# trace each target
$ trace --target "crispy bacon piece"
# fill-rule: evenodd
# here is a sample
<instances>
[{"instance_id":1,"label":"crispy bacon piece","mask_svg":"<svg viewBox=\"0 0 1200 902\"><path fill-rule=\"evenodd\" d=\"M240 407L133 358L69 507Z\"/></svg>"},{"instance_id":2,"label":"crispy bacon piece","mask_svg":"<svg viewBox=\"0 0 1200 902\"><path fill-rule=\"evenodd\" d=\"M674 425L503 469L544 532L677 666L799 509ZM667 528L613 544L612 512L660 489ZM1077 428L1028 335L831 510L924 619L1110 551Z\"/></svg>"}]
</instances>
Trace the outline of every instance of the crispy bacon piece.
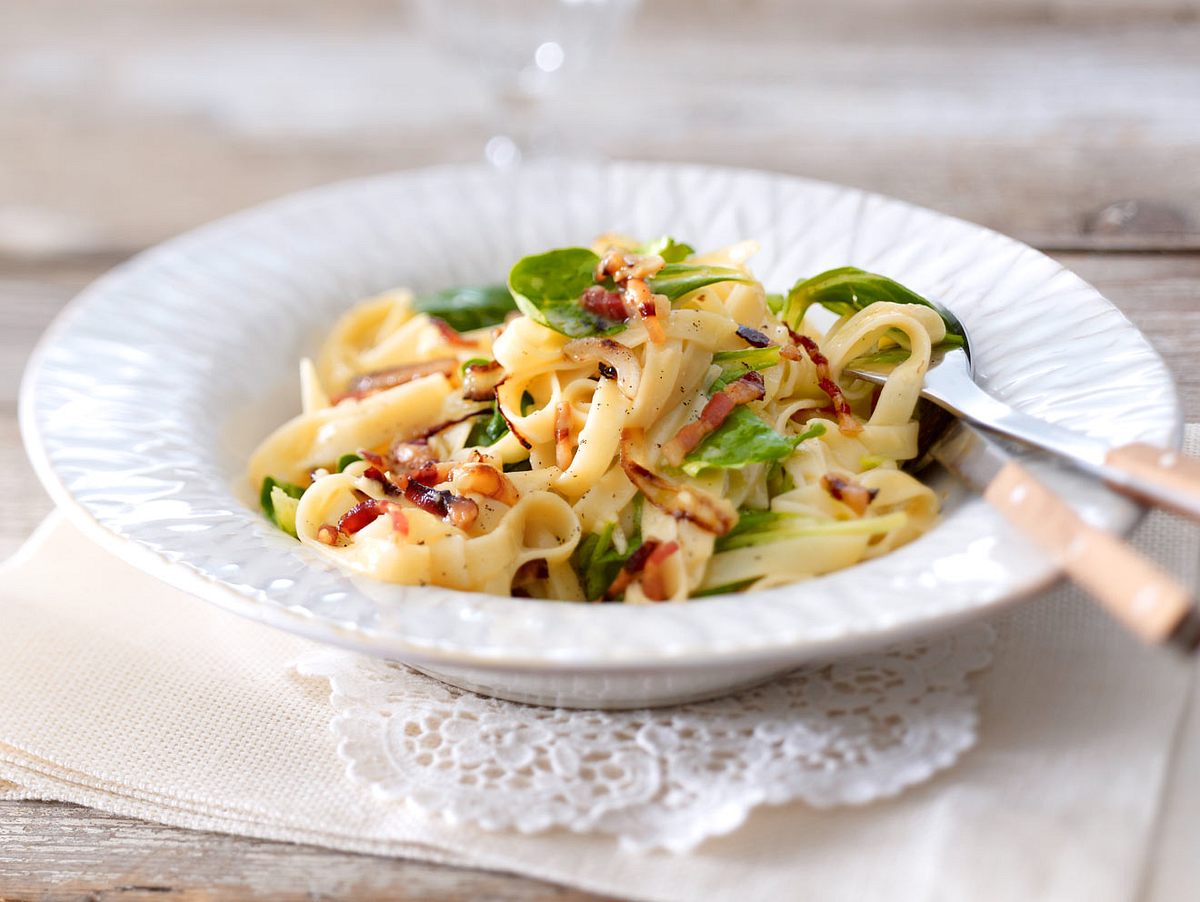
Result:
<instances>
[{"instance_id":1,"label":"crispy bacon piece","mask_svg":"<svg viewBox=\"0 0 1200 902\"><path fill-rule=\"evenodd\" d=\"M848 436L860 434L863 427L854 417L849 404L844 395L841 388L831 377L828 359L821 352L816 342L810 338L789 329L789 333L795 344L802 348L814 365L817 374L819 388L829 396L836 414L839 431ZM791 359L799 359L795 348L781 350L781 355Z\"/></svg>"},{"instance_id":2,"label":"crispy bacon piece","mask_svg":"<svg viewBox=\"0 0 1200 902\"><path fill-rule=\"evenodd\" d=\"M642 375L641 365L632 350L610 338L585 337L568 342L563 348L563 355L569 360L580 363L596 361L602 375L608 378L616 378L620 389L625 396L632 399L636 396Z\"/></svg>"},{"instance_id":3,"label":"crispy bacon piece","mask_svg":"<svg viewBox=\"0 0 1200 902\"><path fill-rule=\"evenodd\" d=\"M367 468L363 475L379 482L387 495L401 495L412 504L464 530L470 528L479 514L478 506L473 500L433 487L448 480L455 464L448 462L430 462L419 468L415 468L405 473L383 472L376 466ZM367 499L350 512L356 510L374 499Z\"/></svg>"},{"instance_id":4,"label":"crispy bacon piece","mask_svg":"<svg viewBox=\"0 0 1200 902\"><path fill-rule=\"evenodd\" d=\"M500 470L488 463L478 462L470 462L455 465L451 473L451 478L455 480L460 491L484 495L509 506L515 505L519 499L519 494L510 479Z\"/></svg>"},{"instance_id":5,"label":"crispy bacon piece","mask_svg":"<svg viewBox=\"0 0 1200 902\"><path fill-rule=\"evenodd\" d=\"M560 401L556 410L555 431L556 463L559 468L564 471L570 467L573 457L573 451L571 443L571 424L572 420L570 406L567 401Z\"/></svg>"},{"instance_id":6,"label":"crispy bacon piece","mask_svg":"<svg viewBox=\"0 0 1200 902\"><path fill-rule=\"evenodd\" d=\"M465 338L445 321L437 317L430 317L431 322L440 334L444 341L451 345L462 347L476 347L478 343Z\"/></svg>"},{"instance_id":7,"label":"crispy bacon piece","mask_svg":"<svg viewBox=\"0 0 1200 902\"><path fill-rule=\"evenodd\" d=\"M354 377L350 382L345 392L332 398L331 403L335 405L350 399L359 400L373 394L417 379L436 374L450 375L453 371L456 361L452 358L440 358L433 360L396 366L374 371Z\"/></svg>"},{"instance_id":8,"label":"crispy bacon piece","mask_svg":"<svg viewBox=\"0 0 1200 902\"><path fill-rule=\"evenodd\" d=\"M677 519L686 519L709 532L719 535L726 534L735 524L738 518L736 512L728 501L716 498L700 489L671 482L649 470L634 458L634 447L642 442L644 435L642 429L626 429L622 431L619 454L621 466L626 475L651 503Z\"/></svg>"},{"instance_id":9,"label":"crispy bacon piece","mask_svg":"<svg viewBox=\"0 0 1200 902\"><path fill-rule=\"evenodd\" d=\"M607 290L602 285L593 285L586 289L581 296L580 301L584 309L597 316L617 322L625 321L629 315L620 292Z\"/></svg>"},{"instance_id":10,"label":"crispy bacon piece","mask_svg":"<svg viewBox=\"0 0 1200 902\"><path fill-rule=\"evenodd\" d=\"M770 338L764 333L756 329L743 325L739 325L736 331L736 334L754 348L761 348L769 346L771 342Z\"/></svg>"},{"instance_id":11,"label":"crispy bacon piece","mask_svg":"<svg viewBox=\"0 0 1200 902\"><path fill-rule=\"evenodd\" d=\"M675 540L658 545L646 560L642 580L642 589L647 598L653 601L664 601L668 596L666 588L664 566L667 559L671 555L679 550L679 545Z\"/></svg>"},{"instance_id":12,"label":"crispy bacon piece","mask_svg":"<svg viewBox=\"0 0 1200 902\"><path fill-rule=\"evenodd\" d=\"M653 294L645 280L638 278L631 278L626 281L624 289L624 300L626 309L643 322L652 343L661 344L666 341L666 334L660 318L659 299L665 296Z\"/></svg>"},{"instance_id":13,"label":"crispy bacon piece","mask_svg":"<svg viewBox=\"0 0 1200 902\"><path fill-rule=\"evenodd\" d=\"M679 466L686 455L698 445L708 435L720 427L736 406L755 400L761 400L765 394L764 379L758 371L749 371L711 397L701 412L699 418L683 426L675 436L661 448L663 455L673 466Z\"/></svg>"},{"instance_id":14,"label":"crispy bacon piece","mask_svg":"<svg viewBox=\"0 0 1200 902\"><path fill-rule=\"evenodd\" d=\"M835 474L829 473L822 477L821 484L824 489L833 498L844 503L860 517L865 514L869 505L878 494L879 489L870 489L850 480L846 479Z\"/></svg>"},{"instance_id":15,"label":"crispy bacon piece","mask_svg":"<svg viewBox=\"0 0 1200 902\"><path fill-rule=\"evenodd\" d=\"M331 546L337 546L340 533L338 527L331 524L324 524L317 530L317 539L324 544Z\"/></svg>"},{"instance_id":16,"label":"crispy bacon piece","mask_svg":"<svg viewBox=\"0 0 1200 902\"><path fill-rule=\"evenodd\" d=\"M407 479L403 489L404 497L414 505L458 528L466 530L475 522L479 512L478 505L471 499L455 495L449 491L437 489L413 479Z\"/></svg>"},{"instance_id":17,"label":"crispy bacon piece","mask_svg":"<svg viewBox=\"0 0 1200 902\"><path fill-rule=\"evenodd\" d=\"M408 534L408 524L401 507L393 502L375 499L367 499L354 506L340 518L337 528L338 532L348 536L356 533L383 515L389 515L394 529L403 535Z\"/></svg>"},{"instance_id":18,"label":"crispy bacon piece","mask_svg":"<svg viewBox=\"0 0 1200 902\"><path fill-rule=\"evenodd\" d=\"M463 396L466 400L476 401L487 401L492 399L495 395L496 388L505 376L503 368L498 361L493 360L487 363L471 364L464 369Z\"/></svg>"},{"instance_id":19,"label":"crispy bacon piece","mask_svg":"<svg viewBox=\"0 0 1200 902\"><path fill-rule=\"evenodd\" d=\"M660 544L657 540L650 539L643 542L629 557L605 593L605 598L614 599L620 596L643 570L651 556Z\"/></svg>"}]
</instances>

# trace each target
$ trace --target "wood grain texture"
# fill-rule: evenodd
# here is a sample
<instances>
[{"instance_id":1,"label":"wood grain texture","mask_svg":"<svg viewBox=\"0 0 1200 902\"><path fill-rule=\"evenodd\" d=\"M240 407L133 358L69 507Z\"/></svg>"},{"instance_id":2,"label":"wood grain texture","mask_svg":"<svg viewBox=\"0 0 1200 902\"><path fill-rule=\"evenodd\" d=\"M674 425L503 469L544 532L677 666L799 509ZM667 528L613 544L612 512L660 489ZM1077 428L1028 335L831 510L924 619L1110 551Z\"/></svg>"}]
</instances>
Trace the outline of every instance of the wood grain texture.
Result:
<instances>
[{"instance_id":1,"label":"wood grain texture","mask_svg":"<svg viewBox=\"0 0 1200 902\"><path fill-rule=\"evenodd\" d=\"M1200 0L861 0L845 4L797 4L789 0L653 0L644 5L641 27L545 112L562 151L765 167L878 190L994 227L1048 250L1111 298L1150 338L1174 369L1188 420L1200 420L1200 218L1200 65ZM384 0L130 0L102 5L74 0L0 4L0 557L13 551L51 506L24 459L15 423L18 374L39 333L75 290L132 252L219 215L309 185L410 166L473 160L498 125L494 98L474 67L431 49L411 3ZM514 877L178 830L53 803L0 802L0 899L286 899L290 898L581 899L594 897Z\"/></svg>"},{"instance_id":2,"label":"wood grain texture","mask_svg":"<svg viewBox=\"0 0 1200 902\"><path fill-rule=\"evenodd\" d=\"M75 900L132 902L210 899L314 900L318 899L379 900L536 900L540 902L581 902L601 897L513 876L399 860L345 854L309 847L167 828L74 806L40 802L0 802L0 900Z\"/></svg>"}]
</instances>

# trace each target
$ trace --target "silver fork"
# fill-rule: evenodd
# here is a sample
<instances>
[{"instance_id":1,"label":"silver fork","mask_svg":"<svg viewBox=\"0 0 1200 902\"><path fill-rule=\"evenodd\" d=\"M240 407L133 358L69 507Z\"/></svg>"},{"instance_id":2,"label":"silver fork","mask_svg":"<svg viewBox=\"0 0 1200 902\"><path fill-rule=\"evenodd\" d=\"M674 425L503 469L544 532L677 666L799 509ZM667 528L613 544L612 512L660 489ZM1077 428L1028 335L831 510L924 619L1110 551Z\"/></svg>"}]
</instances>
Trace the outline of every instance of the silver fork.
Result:
<instances>
[{"instance_id":1,"label":"silver fork","mask_svg":"<svg viewBox=\"0 0 1200 902\"><path fill-rule=\"evenodd\" d=\"M1048 452L1101 480L1117 491L1151 505L1165 508L1200 521L1200 461L1186 457L1176 451L1139 443L1111 447L1105 443L1025 414L989 394L974 381L969 353L970 342L964 327L965 348L954 348L935 353L925 377L922 396L959 417L993 433ZM864 366L845 368L844 373L879 384L887 380L886 370ZM933 302L934 309L954 319L945 309Z\"/></svg>"}]
</instances>

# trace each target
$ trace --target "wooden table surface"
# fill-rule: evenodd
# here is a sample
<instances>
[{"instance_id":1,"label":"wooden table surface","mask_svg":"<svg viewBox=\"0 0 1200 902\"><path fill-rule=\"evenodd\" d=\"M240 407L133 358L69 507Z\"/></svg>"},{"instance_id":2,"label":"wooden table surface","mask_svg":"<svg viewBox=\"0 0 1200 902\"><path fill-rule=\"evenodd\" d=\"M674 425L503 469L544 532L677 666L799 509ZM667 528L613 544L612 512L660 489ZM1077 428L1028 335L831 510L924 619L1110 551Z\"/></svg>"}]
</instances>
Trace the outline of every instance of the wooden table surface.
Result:
<instances>
[{"instance_id":1,"label":"wooden table surface","mask_svg":"<svg viewBox=\"0 0 1200 902\"><path fill-rule=\"evenodd\" d=\"M635 158L711 161L802 174L877 190L986 224L1040 247L1096 285L1144 331L1172 366L1189 421L1200 420L1200 159L1200 2L1191 0L860 0L842 13L775 0L732 3L650 0L630 33L544 108L565 150ZM118 4L42 0L0 4L0 557L13 551L51 507L24 459L16 424L16 394L22 365L42 329L77 290L114 263L170 235L260 200L336 179L439 162L476 160L494 121L494 103L467 59L455 62L430 46L412 9L389 0L127 0ZM183 831L53 803L0 803L0 899L21 898L594 898L585 894L516 877Z\"/></svg>"}]
</instances>

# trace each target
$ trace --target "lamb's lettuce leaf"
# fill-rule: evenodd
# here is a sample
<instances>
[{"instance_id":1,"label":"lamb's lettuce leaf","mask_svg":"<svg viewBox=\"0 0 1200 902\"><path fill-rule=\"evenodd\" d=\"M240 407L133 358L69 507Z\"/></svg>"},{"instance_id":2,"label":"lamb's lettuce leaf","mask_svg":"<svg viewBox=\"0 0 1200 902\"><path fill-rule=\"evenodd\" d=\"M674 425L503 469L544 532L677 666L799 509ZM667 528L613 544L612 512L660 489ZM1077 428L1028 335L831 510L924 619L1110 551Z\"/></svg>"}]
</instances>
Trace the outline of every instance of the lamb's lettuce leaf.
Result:
<instances>
[{"instance_id":1,"label":"lamb's lettuce leaf","mask_svg":"<svg viewBox=\"0 0 1200 902\"><path fill-rule=\"evenodd\" d=\"M691 255L695 253L695 249L686 243L678 242L673 237L664 235L652 241L644 243L636 249L636 253L644 255L658 255L668 264L681 262Z\"/></svg>"},{"instance_id":2,"label":"lamb's lettuce leaf","mask_svg":"<svg viewBox=\"0 0 1200 902\"><path fill-rule=\"evenodd\" d=\"M781 435L765 423L755 412L743 405L735 408L722 424L685 457L681 467L688 475L695 476L709 469L740 469L750 464L781 460L791 455L800 442L825 434L824 424L816 423L801 435L789 436Z\"/></svg>"},{"instance_id":3,"label":"lamb's lettuce leaf","mask_svg":"<svg viewBox=\"0 0 1200 902\"><path fill-rule=\"evenodd\" d=\"M493 445L509 432L508 424L499 410L498 405L493 401L490 415L477 417L474 421L465 443L465 447L480 447Z\"/></svg>"},{"instance_id":4,"label":"lamb's lettuce leaf","mask_svg":"<svg viewBox=\"0 0 1200 902\"><path fill-rule=\"evenodd\" d=\"M718 352L713 355L713 363L721 367L721 372L709 387L710 396L748 372L753 371L763 371L780 363L780 349L777 345L767 347Z\"/></svg>"},{"instance_id":5,"label":"lamb's lettuce leaf","mask_svg":"<svg viewBox=\"0 0 1200 902\"><path fill-rule=\"evenodd\" d=\"M850 315L878 302L890 302L934 307L927 299L888 277L847 266L829 270L815 276L797 281L787 294L781 316L791 329L799 330L807 310L815 304L822 306L839 316ZM937 310L946 324L946 336L938 347L961 347L964 343L962 326L957 319L944 310Z\"/></svg>"},{"instance_id":6,"label":"lamb's lettuce leaf","mask_svg":"<svg viewBox=\"0 0 1200 902\"><path fill-rule=\"evenodd\" d=\"M683 263L669 263L647 282L653 293L665 295L669 300L674 301L692 292L710 285L729 281L743 283L752 283L754 279L742 271L728 267Z\"/></svg>"},{"instance_id":7,"label":"lamb's lettuce leaf","mask_svg":"<svg viewBox=\"0 0 1200 902\"><path fill-rule=\"evenodd\" d=\"M508 287L518 308L533 320L571 338L616 334L626 328L625 322L613 322L588 311L579 303L583 292L595 283L594 270L601 259L589 249L574 247L554 250L521 258L509 273ZM653 293L665 295L671 302L699 288L725 281L750 282L752 278L736 269L677 262L668 264L647 282Z\"/></svg>"},{"instance_id":8,"label":"lamb's lettuce leaf","mask_svg":"<svg viewBox=\"0 0 1200 902\"><path fill-rule=\"evenodd\" d=\"M458 287L420 296L414 300L413 307L416 311L441 319L458 332L465 332L500 324L516 307L513 297L505 284Z\"/></svg>"},{"instance_id":9,"label":"lamb's lettuce leaf","mask_svg":"<svg viewBox=\"0 0 1200 902\"><path fill-rule=\"evenodd\" d=\"M264 478L260 491L260 504L268 519L282 530L296 538L295 516L299 500L306 490L300 486L276 480L269 476Z\"/></svg>"},{"instance_id":10,"label":"lamb's lettuce leaf","mask_svg":"<svg viewBox=\"0 0 1200 902\"><path fill-rule=\"evenodd\" d=\"M350 464L363 460L363 458L357 454L351 453L340 456L335 465L335 472L340 473L344 471Z\"/></svg>"},{"instance_id":11,"label":"lamb's lettuce leaf","mask_svg":"<svg viewBox=\"0 0 1200 902\"><path fill-rule=\"evenodd\" d=\"M874 535L900 528L906 522L907 514L900 512L879 516L846 520L820 521L798 514L765 510L748 510L740 513L738 522L733 529L716 540L715 551L720 552L765 544L788 539L821 536L848 535Z\"/></svg>"},{"instance_id":12,"label":"lamb's lettuce leaf","mask_svg":"<svg viewBox=\"0 0 1200 902\"><path fill-rule=\"evenodd\" d=\"M606 523L599 533L591 533L584 537L573 553L571 560L587 599L593 601L600 599L612 584L627 560L642 543L641 528L642 496L639 492L634 499L632 534L628 538L624 552L618 550L613 540L615 523Z\"/></svg>"}]
</instances>

